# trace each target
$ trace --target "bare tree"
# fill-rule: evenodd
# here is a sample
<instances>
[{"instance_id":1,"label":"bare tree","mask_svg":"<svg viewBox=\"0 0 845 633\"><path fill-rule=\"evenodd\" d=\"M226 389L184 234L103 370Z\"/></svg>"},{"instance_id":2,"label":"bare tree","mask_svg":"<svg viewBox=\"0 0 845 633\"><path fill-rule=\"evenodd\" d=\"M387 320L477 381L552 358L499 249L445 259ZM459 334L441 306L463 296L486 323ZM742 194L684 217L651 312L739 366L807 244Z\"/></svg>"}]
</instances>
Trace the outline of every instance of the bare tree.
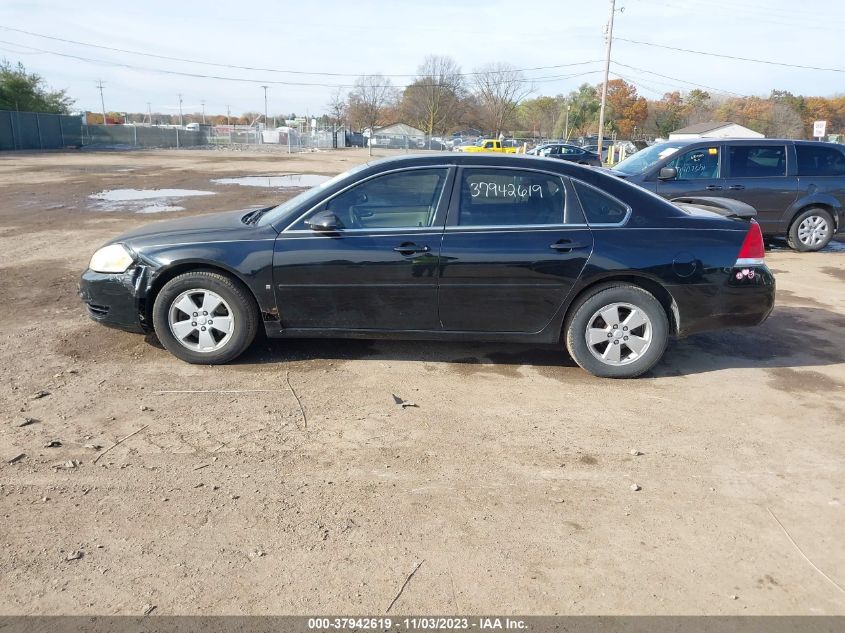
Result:
<instances>
[{"instance_id":1,"label":"bare tree","mask_svg":"<svg viewBox=\"0 0 845 633\"><path fill-rule=\"evenodd\" d=\"M367 75L357 79L354 87L348 96L348 118L360 128L369 128L371 136L383 117L388 108L395 104L398 99L398 92L389 79L381 75ZM370 153L372 148L370 144Z\"/></svg>"},{"instance_id":2,"label":"bare tree","mask_svg":"<svg viewBox=\"0 0 845 633\"><path fill-rule=\"evenodd\" d=\"M458 64L450 57L428 56L418 70L418 75L414 82L405 89L401 106L402 113L413 124L423 130L429 137L436 132L443 133L456 125L460 118L463 110L463 100L466 95L465 83Z\"/></svg>"},{"instance_id":3,"label":"bare tree","mask_svg":"<svg viewBox=\"0 0 845 633\"><path fill-rule=\"evenodd\" d=\"M487 65L474 71L473 81L476 93L484 115L486 126L496 134L502 133L513 120L520 102L533 92L533 87L526 80L522 72L505 63L496 63Z\"/></svg>"},{"instance_id":4,"label":"bare tree","mask_svg":"<svg viewBox=\"0 0 845 633\"><path fill-rule=\"evenodd\" d=\"M347 102L342 93L342 89L339 86L332 95L328 104L327 103L328 115L334 125L341 125L346 117L347 109Z\"/></svg>"}]
</instances>

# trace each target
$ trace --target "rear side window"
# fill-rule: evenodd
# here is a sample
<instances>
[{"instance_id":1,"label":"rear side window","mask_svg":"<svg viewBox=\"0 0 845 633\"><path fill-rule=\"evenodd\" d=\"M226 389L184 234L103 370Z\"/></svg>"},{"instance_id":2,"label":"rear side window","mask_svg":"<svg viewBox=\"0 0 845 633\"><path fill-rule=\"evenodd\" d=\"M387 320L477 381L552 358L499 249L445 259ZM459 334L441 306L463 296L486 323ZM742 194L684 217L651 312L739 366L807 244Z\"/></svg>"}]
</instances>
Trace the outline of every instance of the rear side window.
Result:
<instances>
[{"instance_id":1,"label":"rear side window","mask_svg":"<svg viewBox=\"0 0 845 633\"><path fill-rule=\"evenodd\" d=\"M840 176L845 175L845 152L835 148L821 146L801 145L796 145L798 176Z\"/></svg>"},{"instance_id":2,"label":"rear side window","mask_svg":"<svg viewBox=\"0 0 845 633\"><path fill-rule=\"evenodd\" d=\"M596 188L579 181L573 180L573 184L586 217L588 224L619 224L626 218L628 211L628 206Z\"/></svg>"},{"instance_id":3,"label":"rear side window","mask_svg":"<svg viewBox=\"0 0 845 633\"><path fill-rule=\"evenodd\" d=\"M512 226L557 225L565 223L566 196L564 185L560 177L540 172L511 169L479 169L463 169L461 180L461 192L458 217L458 226Z\"/></svg>"},{"instance_id":4,"label":"rear side window","mask_svg":"<svg viewBox=\"0 0 845 633\"><path fill-rule=\"evenodd\" d=\"M758 146L742 145L740 146L731 146L729 151L730 155L729 178L777 177L786 175L786 146Z\"/></svg>"}]
</instances>

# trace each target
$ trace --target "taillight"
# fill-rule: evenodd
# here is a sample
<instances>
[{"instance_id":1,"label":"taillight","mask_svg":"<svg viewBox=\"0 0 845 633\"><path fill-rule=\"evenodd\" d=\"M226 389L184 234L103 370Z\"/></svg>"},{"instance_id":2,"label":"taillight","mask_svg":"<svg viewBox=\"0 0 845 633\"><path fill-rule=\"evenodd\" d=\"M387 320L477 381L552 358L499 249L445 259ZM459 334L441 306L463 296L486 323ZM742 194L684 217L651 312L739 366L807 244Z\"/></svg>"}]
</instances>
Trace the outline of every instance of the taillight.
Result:
<instances>
[{"instance_id":1,"label":"taillight","mask_svg":"<svg viewBox=\"0 0 845 633\"><path fill-rule=\"evenodd\" d=\"M749 228L737 258L735 265L737 267L744 267L765 265L764 258L765 254L763 236L759 225L756 221L751 220Z\"/></svg>"}]
</instances>

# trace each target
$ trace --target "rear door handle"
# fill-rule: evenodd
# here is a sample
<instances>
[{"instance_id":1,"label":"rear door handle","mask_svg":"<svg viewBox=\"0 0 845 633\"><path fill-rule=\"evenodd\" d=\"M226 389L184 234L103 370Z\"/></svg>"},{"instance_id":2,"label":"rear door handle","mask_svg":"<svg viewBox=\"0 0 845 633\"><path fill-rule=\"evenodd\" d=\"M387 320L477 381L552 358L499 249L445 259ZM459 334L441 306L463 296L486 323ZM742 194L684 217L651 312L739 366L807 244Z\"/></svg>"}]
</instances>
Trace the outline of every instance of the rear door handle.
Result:
<instances>
[{"instance_id":1,"label":"rear door handle","mask_svg":"<svg viewBox=\"0 0 845 633\"><path fill-rule=\"evenodd\" d=\"M419 246L413 243L404 243L400 245L393 248L393 250L403 255L408 255L420 253L426 253L430 251L430 246Z\"/></svg>"},{"instance_id":2,"label":"rear door handle","mask_svg":"<svg viewBox=\"0 0 845 633\"><path fill-rule=\"evenodd\" d=\"M731 185L727 188L730 190L744 190L746 186L739 184L735 185Z\"/></svg>"},{"instance_id":3,"label":"rear door handle","mask_svg":"<svg viewBox=\"0 0 845 633\"><path fill-rule=\"evenodd\" d=\"M710 184L712 185L707 185L705 188L706 190L711 191L722 190L722 186L720 185L714 185Z\"/></svg>"},{"instance_id":4,"label":"rear door handle","mask_svg":"<svg viewBox=\"0 0 845 633\"><path fill-rule=\"evenodd\" d=\"M588 244L577 243L570 240L559 240L559 241L550 245L550 249L551 248L560 252L570 252L579 249L588 248Z\"/></svg>"}]
</instances>

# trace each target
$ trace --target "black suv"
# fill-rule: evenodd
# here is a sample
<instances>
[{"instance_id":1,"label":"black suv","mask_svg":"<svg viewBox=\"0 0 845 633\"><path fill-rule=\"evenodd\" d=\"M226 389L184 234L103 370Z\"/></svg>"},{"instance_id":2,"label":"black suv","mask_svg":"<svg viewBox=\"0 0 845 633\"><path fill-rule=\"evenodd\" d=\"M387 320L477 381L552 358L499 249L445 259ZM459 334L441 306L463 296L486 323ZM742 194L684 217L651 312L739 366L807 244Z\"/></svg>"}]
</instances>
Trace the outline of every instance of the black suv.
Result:
<instances>
[{"instance_id":1,"label":"black suv","mask_svg":"<svg viewBox=\"0 0 845 633\"><path fill-rule=\"evenodd\" d=\"M790 246L799 251L816 251L825 247L837 231L842 230L845 211L845 146L823 142L765 139L696 139L665 142L648 147L616 165L612 170L615 174L669 199L687 196L717 196L733 198L749 204L757 210L757 219L766 237L786 236Z\"/></svg>"}]
</instances>

